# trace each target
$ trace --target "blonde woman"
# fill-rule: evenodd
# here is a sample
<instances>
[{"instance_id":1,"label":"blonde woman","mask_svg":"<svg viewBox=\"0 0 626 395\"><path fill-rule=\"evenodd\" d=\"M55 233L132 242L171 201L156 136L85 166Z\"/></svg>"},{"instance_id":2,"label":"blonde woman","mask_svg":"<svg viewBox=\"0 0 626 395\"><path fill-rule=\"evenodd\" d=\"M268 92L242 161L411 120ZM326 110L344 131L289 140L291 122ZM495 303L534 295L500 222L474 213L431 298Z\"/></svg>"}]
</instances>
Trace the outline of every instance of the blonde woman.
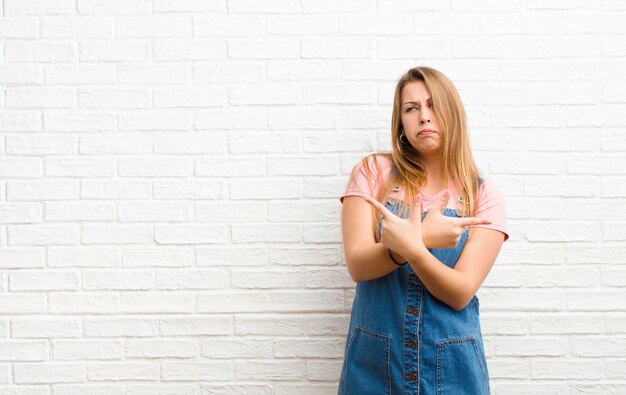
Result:
<instances>
[{"instance_id":1,"label":"blonde woman","mask_svg":"<svg viewBox=\"0 0 626 395\"><path fill-rule=\"evenodd\" d=\"M490 387L479 317L479 301L475 294L488 274L503 244L509 237L505 221L505 204L503 195L495 183L480 176L472 156L465 111L455 87L445 75L430 67L414 67L400 78L395 89L391 126L392 152L367 155L353 169L345 192L340 198L342 205L342 233L347 269L352 279L357 282L339 387L339 394L490 394Z\"/></svg>"}]
</instances>

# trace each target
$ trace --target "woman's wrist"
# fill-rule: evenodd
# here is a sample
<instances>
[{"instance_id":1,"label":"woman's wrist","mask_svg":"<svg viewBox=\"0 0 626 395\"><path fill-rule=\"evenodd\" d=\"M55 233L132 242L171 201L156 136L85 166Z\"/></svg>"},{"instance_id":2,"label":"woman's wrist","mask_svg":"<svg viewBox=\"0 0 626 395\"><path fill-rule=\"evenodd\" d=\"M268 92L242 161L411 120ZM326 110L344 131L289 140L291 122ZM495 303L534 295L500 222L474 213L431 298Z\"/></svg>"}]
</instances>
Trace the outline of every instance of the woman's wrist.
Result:
<instances>
[{"instance_id":1,"label":"woman's wrist","mask_svg":"<svg viewBox=\"0 0 626 395\"><path fill-rule=\"evenodd\" d=\"M409 261L414 262L419 260L424 256L430 253L429 249L423 244L425 243L420 243L415 245L413 249L408 253L406 258L408 262Z\"/></svg>"},{"instance_id":2,"label":"woman's wrist","mask_svg":"<svg viewBox=\"0 0 626 395\"><path fill-rule=\"evenodd\" d=\"M388 252L389 256L393 263L399 266L402 266L408 263L409 262L400 255L392 251L388 248Z\"/></svg>"},{"instance_id":3,"label":"woman's wrist","mask_svg":"<svg viewBox=\"0 0 626 395\"><path fill-rule=\"evenodd\" d=\"M428 237L427 233L422 225L422 241L423 245L427 248L429 248L430 243L428 241ZM423 221L422 224L423 226Z\"/></svg>"}]
</instances>

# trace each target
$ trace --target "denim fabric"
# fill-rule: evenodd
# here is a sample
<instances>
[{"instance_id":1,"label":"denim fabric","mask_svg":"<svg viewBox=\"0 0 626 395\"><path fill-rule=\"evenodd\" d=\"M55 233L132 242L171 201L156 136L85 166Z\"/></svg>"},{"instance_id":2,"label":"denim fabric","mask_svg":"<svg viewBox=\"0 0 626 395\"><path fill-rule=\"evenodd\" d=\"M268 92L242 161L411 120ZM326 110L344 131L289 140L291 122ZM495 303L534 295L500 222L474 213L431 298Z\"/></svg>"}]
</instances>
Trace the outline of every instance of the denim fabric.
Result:
<instances>
[{"instance_id":1,"label":"denim fabric","mask_svg":"<svg viewBox=\"0 0 626 395\"><path fill-rule=\"evenodd\" d=\"M410 265L407 264L383 277L357 283L338 390L338 394L418 394L422 395L463 394L481 395L490 394L489 375L484 350L479 318L479 300L475 295L464 309L457 311L440 301L427 290ZM448 267L454 267L468 236L467 229L455 248L428 250ZM442 215L459 217L455 209L445 208ZM386 206L398 216L399 205L388 202ZM410 214L406 212L402 217L406 218ZM380 234L381 224L379 220L378 227ZM424 210L422 218L427 214Z\"/></svg>"}]
</instances>

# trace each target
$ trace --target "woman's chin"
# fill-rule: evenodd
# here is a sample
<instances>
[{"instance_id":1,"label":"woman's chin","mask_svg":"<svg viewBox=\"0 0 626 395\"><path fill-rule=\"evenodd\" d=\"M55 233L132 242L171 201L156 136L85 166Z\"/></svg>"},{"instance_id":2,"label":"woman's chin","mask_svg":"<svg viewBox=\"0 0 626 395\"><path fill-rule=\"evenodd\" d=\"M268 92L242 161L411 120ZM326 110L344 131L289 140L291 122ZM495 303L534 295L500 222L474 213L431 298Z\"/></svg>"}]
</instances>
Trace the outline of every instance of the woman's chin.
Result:
<instances>
[{"instance_id":1,"label":"woman's chin","mask_svg":"<svg viewBox=\"0 0 626 395\"><path fill-rule=\"evenodd\" d=\"M429 146L421 145L416 148L416 149L420 154L425 155L430 155L437 154L441 151L439 145L435 145Z\"/></svg>"}]
</instances>

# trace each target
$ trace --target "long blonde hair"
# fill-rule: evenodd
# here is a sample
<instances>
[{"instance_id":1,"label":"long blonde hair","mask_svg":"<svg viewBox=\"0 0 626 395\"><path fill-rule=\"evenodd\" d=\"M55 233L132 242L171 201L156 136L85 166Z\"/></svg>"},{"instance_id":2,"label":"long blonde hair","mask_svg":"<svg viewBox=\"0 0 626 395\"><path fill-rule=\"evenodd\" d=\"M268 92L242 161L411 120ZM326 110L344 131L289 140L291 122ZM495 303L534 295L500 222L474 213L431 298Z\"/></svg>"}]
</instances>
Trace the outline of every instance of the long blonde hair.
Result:
<instances>
[{"instance_id":1,"label":"long blonde hair","mask_svg":"<svg viewBox=\"0 0 626 395\"><path fill-rule=\"evenodd\" d=\"M375 199L382 203L389 196L394 186L400 186L406 193L404 199L400 201L399 213L406 213L427 181L426 169L423 158L419 152L409 144L400 142L401 124L401 94L404 87L410 82L423 81L430 95L434 113L439 123L442 148L440 167L444 188L450 187L451 183L456 180L462 200L459 216L473 217L482 179L472 156L465 110L458 93L452 82L441 72L429 67L415 67L410 69L398 80L395 90L391 122L391 152L375 153L368 155L362 159L363 168L371 180L372 172L368 163L371 159L377 168L375 173L379 176L383 173L376 159L377 154L384 156L393 162L393 167L389 177L384 181ZM379 242L376 210L372 209L375 239Z\"/></svg>"}]
</instances>

